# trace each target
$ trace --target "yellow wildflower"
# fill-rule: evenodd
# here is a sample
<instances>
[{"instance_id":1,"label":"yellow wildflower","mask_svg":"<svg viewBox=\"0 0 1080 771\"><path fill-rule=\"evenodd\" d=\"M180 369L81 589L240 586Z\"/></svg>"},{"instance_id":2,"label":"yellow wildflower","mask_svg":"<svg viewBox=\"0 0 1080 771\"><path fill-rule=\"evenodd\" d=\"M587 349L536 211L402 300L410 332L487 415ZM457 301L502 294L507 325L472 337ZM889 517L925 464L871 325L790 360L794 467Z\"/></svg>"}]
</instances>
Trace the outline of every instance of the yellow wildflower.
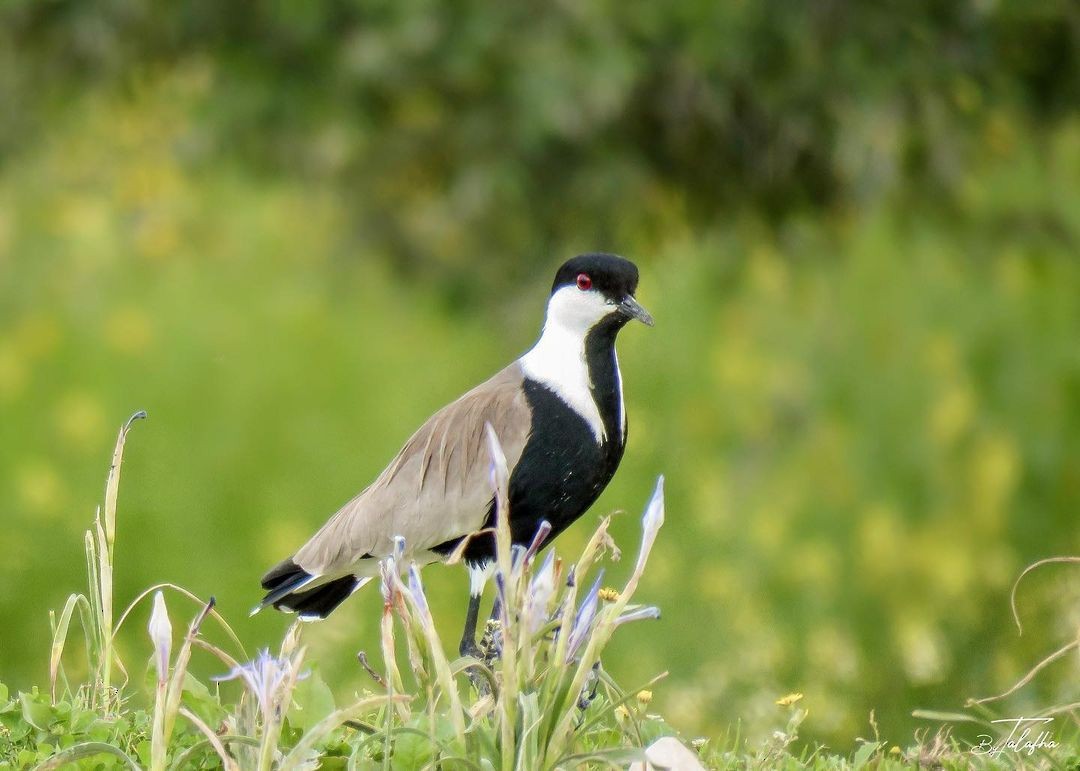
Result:
<instances>
[{"instance_id":1,"label":"yellow wildflower","mask_svg":"<svg viewBox=\"0 0 1080 771\"><path fill-rule=\"evenodd\" d=\"M800 692L792 692L776 700L776 704L779 706L785 707L793 705L803 699L804 695Z\"/></svg>"}]
</instances>

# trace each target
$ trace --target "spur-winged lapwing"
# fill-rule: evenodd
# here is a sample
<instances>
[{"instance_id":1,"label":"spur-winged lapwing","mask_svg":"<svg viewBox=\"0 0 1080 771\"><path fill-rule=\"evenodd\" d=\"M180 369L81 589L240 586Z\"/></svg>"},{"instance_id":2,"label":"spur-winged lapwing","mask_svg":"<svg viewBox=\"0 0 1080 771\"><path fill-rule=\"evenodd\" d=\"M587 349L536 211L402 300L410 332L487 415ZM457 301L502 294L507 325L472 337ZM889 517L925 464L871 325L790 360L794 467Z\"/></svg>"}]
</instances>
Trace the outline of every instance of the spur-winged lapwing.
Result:
<instances>
[{"instance_id":1,"label":"spur-winged lapwing","mask_svg":"<svg viewBox=\"0 0 1080 771\"><path fill-rule=\"evenodd\" d=\"M378 573L380 560L392 554L396 536L404 538L407 559L422 563L445 559L458 549L470 571L470 599L461 651L476 652L475 630L481 593L494 561L494 504L485 427L489 422L502 445L510 472L508 496L512 542L528 547L545 519L551 526L548 542L584 513L609 483L622 458L628 429L615 344L617 332L632 318L651 325L653 320L635 298L639 272L633 263L616 255L599 253L577 256L558 268L548 303L545 323L539 341L522 357L429 418L370 486L343 506L299 551L267 572L261 583L267 593L257 609L270 605L308 619L323 618Z\"/></svg>"}]
</instances>

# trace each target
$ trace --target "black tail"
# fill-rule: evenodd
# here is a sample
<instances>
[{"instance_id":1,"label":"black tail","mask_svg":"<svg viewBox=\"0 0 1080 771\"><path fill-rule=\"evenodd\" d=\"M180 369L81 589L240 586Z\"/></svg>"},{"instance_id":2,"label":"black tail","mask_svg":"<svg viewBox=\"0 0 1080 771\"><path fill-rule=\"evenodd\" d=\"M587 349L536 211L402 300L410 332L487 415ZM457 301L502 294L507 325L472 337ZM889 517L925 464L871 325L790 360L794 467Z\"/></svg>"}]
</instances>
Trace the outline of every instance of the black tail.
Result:
<instances>
[{"instance_id":1,"label":"black tail","mask_svg":"<svg viewBox=\"0 0 1080 771\"><path fill-rule=\"evenodd\" d=\"M291 559L287 559L268 571L262 578L262 587L268 591L254 612L271 605L278 610L293 611L308 619L323 619L346 599L361 583L361 579L351 575L335 579L306 590L303 588L318 579L301 568Z\"/></svg>"},{"instance_id":2,"label":"black tail","mask_svg":"<svg viewBox=\"0 0 1080 771\"><path fill-rule=\"evenodd\" d=\"M297 612L304 619L324 619L360 586L360 579L352 575L347 575L306 591L288 594L273 604L279 610L285 609Z\"/></svg>"},{"instance_id":3,"label":"black tail","mask_svg":"<svg viewBox=\"0 0 1080 771\"><path fill-rule=\"evenodd\" d=\"M296 583L297 579L305 580L311 578L311 575L299 567L290 557L270 569L261 579L262 588L271 591L278 589L284 585Z\"/></svg>"}]
</instances>

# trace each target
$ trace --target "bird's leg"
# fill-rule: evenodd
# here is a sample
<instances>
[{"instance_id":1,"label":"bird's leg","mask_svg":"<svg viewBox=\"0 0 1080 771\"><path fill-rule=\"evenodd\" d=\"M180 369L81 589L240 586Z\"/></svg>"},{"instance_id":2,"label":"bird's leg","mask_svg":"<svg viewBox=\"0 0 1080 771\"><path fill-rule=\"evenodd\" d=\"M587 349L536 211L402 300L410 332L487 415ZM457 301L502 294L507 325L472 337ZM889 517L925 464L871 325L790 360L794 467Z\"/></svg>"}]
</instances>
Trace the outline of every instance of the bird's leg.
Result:
<instances>
[{"instance_id":1,"label":"bird's leg","mask_svg":"<svg viewBox=\"0 0 1080 771\"><path fill-rule=\"evenodd\" d=\"M472 656L479 659L483 658L481 651L476 642L476 629L482 593L493 568L493 563L488 562L484 563L468 563L468 569L470 580L470 597L466 615L465 626L459 648L460 656Z\"/></svg>"},{"instance_id":2,"label":"bird's leg","mask_svg":"<svg viewBox=\"0 0 1080 771\"><path fill-rule=\"evenodd\" d=\"M465 627L459 647L459 655L472 657L488 664L484 648L477 644L476 637L476 629L482 592L482 584L478 587L474 580L466 615ZM482 674L479 667L471 666L465 670L478 695L482 697L491 693L492 685L489 679Z\"/></svg>"},{"instance_id":3,"label":"bird's leg","mask_svg":"<svg viewBox=\"0 0 1080 771\"><path fill-rule=\"evenodd\" d=\"M501 618L501 603L498 595L496 594L490 616L487 622L479 644L480 658L490 666L501 657L501 638L500 634Z\"/></svg>"},{"instance_id":4,"label":"bird's leg","mask_svg":"<svg viewBox=\"0 0 1080 771\"><path fill-rule=\"evenodd\" d=\"M464 629L459 648L459 653L463 656L472 656L479 659L482 655L476 641L476 629L481 598L481 592L470 593Z\"/></svg>"}]
</instances>

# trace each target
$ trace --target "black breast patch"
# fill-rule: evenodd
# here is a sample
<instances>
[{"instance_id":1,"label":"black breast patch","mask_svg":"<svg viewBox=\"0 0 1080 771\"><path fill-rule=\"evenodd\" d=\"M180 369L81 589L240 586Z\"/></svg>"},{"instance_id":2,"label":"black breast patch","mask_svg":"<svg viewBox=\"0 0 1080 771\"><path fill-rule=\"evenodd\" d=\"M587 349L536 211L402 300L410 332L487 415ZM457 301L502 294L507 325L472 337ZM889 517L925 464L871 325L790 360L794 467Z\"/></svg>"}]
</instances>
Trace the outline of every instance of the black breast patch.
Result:
<instances>
[{"instance_id":1,"label":"black breast patch","mask_svg":"<svg viewBox=\"0 0 1080 771\"><path fill-rule=\"evenodd\" d=\"M532 429L519 461L511 473L509 494L511 535L514 543L526 545L532 541L541 521L546 520L552 525L550 541L585 512L599 496L614 475L623 454L624 445L617 434L609 432L607 441L599 445L586 420L546 386L526 378L524 388L532 410ZM469 563L482 563L495 558L494 534L484 534L470 538L462 556ZM450 554L462 540L455 539L432 549L437 553ZM493 504L484 524L489 529L494 522Z\"/></svg>"},{"instance_id":2,"label":"black breast patch","mask_svg":"<svg viewBox=\"0 0 1080 771\"><path fill-rule=\"evenodd\" d=\"M546 385L527 377L522 383L532 411L531 432L518 462L511 472L509 491L511 533L514 544L529 545L541 522L546 520L553 526L549 541L580 517L596 500L611 480L621 460L625 445L623 429L622 398L614 345L616 334L625 321L613 316L590 331L585 341L585 355L592 385L592 393L605 427L606 439L599 444L587 421ZM470 538L462 557L469 563L481 563L495 559L495 535L487 533ZM463 539L457 538L434 547L431 551L446 555L454 551ZM494 526L494 505L492 501L483 529Z\"/></svg>"}]
</instances>

